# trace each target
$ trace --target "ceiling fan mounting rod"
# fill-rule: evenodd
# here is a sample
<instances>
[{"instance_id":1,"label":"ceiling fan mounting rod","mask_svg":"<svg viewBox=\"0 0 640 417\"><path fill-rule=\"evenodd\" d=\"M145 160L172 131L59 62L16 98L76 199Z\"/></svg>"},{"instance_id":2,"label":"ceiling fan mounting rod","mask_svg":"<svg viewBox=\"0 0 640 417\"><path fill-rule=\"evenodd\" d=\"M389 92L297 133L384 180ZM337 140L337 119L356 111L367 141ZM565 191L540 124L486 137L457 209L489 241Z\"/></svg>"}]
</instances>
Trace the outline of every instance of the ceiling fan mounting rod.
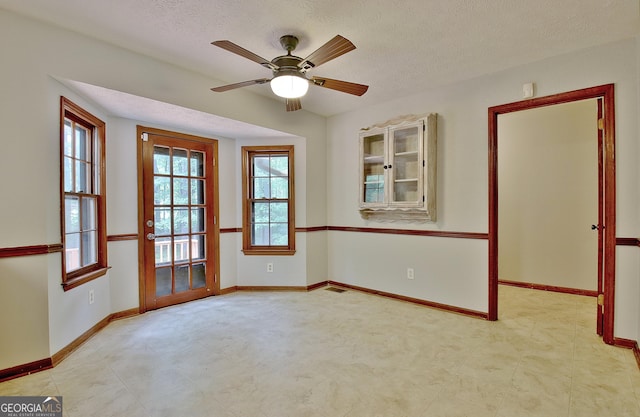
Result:
<instances>
[{"instance_id":1,"label":"ceiling fan mounting rod","mask_svg":"<svg viewBox=\"0 0 640 417\"><path fill-rule=\"evenodd\" d=\"M284 35L280 37L280 43L281 45L288 53L290 55L292 51L296 49L297 46L299 41L297 37L292 35Z\"/></svg>"}]
</instances>

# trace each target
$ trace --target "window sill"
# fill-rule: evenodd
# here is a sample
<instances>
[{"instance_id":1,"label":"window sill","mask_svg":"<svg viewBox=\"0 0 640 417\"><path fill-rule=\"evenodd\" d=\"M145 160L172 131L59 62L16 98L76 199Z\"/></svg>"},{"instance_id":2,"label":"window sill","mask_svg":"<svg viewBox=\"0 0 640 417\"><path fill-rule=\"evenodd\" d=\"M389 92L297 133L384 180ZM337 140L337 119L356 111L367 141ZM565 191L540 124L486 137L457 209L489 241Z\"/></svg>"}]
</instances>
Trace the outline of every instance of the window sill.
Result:
<instances>
[{"instance_id":1,"label":"window sill","mask_svg":"<svg viewBox=\"0 0 640 417\"><path fill-rule=\"evenodd\" d=\"M242 252L246 255L260 255L281 256L290 256L294 255L296 251L293 249L265 249L259 248L261 249L243 249Z\"/></svg>"},{"instance_id":2,"label":"window sill","mask_svg":"<svg viewBox=\"0 0 640 417\"><path fill-rule=\"evenodd\" d=\"M61 284L65 292L86 283L98 278L104 276L111 267L104 267L84 274L67 280Z\"/></svg>"}]
</instances>

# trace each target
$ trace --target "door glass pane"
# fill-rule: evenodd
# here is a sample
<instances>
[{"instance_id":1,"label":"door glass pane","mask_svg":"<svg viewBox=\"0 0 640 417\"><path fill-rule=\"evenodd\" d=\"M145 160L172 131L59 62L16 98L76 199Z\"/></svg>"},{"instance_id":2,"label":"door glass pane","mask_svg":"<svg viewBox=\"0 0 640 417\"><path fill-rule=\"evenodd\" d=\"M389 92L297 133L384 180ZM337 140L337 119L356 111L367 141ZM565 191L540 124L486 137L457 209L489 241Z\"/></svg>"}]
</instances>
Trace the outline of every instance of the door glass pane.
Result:
<instances>
[{"instance_id":1,"label":"door glass pane","mask_svg":"<svg viewBox=\"0 0 640 417\"><path fill-rule=\"evenodd\" d=\"M206 268L204 263L196 264L192 265L192 289L203 288L206 284Z\"/></svg>"},{"instance_id":2,"label":"door glass pane","mask_svg":"<svg viewBox=\"0 0 640 417\"><path fill-rule=\"evenodd\" d=\"M204 191L204 184L205 184L204 180L191 179L191 204L205 204Z\"/></svg>"},{"instance_id":3,"label":"door glass pane","mask_svg":"<svg viewBox=\"0 0 640 417\"><path fill-rule=\"evenodd\" d=\"M169 148L154 146L154 154L153 158L154 168L154 174L162 174L166 175L170 174L170 152Z\"/></svg>"},{"instance_id":4,"label":"door glass pane","mask_svg":"<svg viewBox=\"0 0 640 417\"><path fill-rule=\"evenodd\" d=\"M180 205L187 205L189 202L189 180L186 178L173 178L173 204Z\"/></svg>"},{"instance_id":5,"label":"door glass pane","mask_svg":"<svg viewBox=\"0 0 640 417\"><path fill-rule=\"evenodd\" d=\"M164 238L155 238L155 255L156 253L155 261L156 265L164 265L172 261L172 237L166 237Z\"/></svg>"},{"instance_id":6,"label":"door glass pane","mask_svg":"<svg viewBox=\"0 0 640 417\"><path fill-rule=\"evenodd\" d=\"M154 210L154 223L155 227L154 232L157 235L167 235L171 234L171 208L167 207L156 207Z\"/></svg>"},{"instance_id":7,"label":"door glass pane","mask_svg":"<svg viewBox=\"0 0 640 417\"><path fill-rule=\"evenodd\" d=\"M161 296L168 295L172 293L172 288L171 267L164 267L156 269L156 296Z\"/></svg>"},{"instance_id":8,"label":"door glass pane","mask_svg":"<svg viewBox=\"0 0 640 417\"><path fill-rule=\"evenodd\" d=\"M174 212L173 233L176 234L184 234L189 233L189 210L186 208L174 208L173 214Z\"/></svg>"},{"instance_id":9,"label":"door glass pane","mask_svg":"<svg viewBox=\"0 0 640 417\"><path fill-rule=\"evenodd\" d=\"M169 177L164 177L154 176L154 204L159 205L167 205L171 204L171 185Z\"/></svg>"},{"instance_id":10,"label":"door glass pane","mask_svg":"<svg viewBox=\"0 0 640 417\"><path fill-rule=\"evenodd\" d=\"M174 262L188 262L190 258L190 250L191 244L189 236L175 236L174 239Z\"/></svg>"},{"instance_id":11,"label":"door glass pane","mask_svg":"<svg viewBox=\"0 0 640 417\"><path fill-rule=\"evenodd\" d=\"M187 150L174 148L173 153L173 175L184 176L188 176L188 167Z\"/></svg>"},{"instance_id":12,"label":"door glass pane","mask_svg":"<svg viewBox=\"0 0 640 417\"><path fill-rule=\"evenodd\" d=\"M190 170L190 175L196 177L204 177L204 153L196 151L191 151Z\"/></svg>"},{"instance_id":13,"label":"door glass pane","mask_svg":"<svg viewBox=\"0 0 640 417\"><path fill-rule=\"evenodd\" d=\"M196 208L191 210L191 233L205 232L205 208Z\"/></svg>"},{"instance_id":14,"label":"door glass pane","mask_svg":"<svg viewBox=\"0 0 640 417\"><path fill-rule=\"evenodd\" d=\"M182 265L176 266L174 271L175 277L175 291L176 293L185 291L189 289L189 265Z\"/></svg>"},{"instance_id":15,"label":"door glass pane","mask_svg":"<svg viewBox=\"0 0 640 417\"><path fill-rule=\"evenodd\" d=\"M205 235L193 235L190 240L190 244L192 259L192 261L202 260L206 259L205 252Z\"/></svg>"}]
</instances>

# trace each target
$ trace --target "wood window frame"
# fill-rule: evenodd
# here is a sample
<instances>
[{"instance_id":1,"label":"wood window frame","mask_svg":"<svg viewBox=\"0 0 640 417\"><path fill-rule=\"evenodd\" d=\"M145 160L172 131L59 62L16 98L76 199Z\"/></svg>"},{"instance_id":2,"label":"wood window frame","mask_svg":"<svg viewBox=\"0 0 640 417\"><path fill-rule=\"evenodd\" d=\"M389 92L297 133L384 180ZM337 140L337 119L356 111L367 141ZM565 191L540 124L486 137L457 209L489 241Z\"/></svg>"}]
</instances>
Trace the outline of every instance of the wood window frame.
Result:
<instances>
[{"instance_id":1,"label":"wood window frame","mask_svg":"<svg viewBox=\"0 0 640 417\"><path fill-rule=\"evenodd\" d=\"M60 97L60 195L61 241L63 246L62 257L62 288L66 291L105 275L108 269L107 262L106 204L106 160L105 156L106 130L106 123L65 97ZM65 214L65 198L69 193L65 191L64 162L65 120L68 119L86 128L91 132L92 152L92 161L91 180L95 189L90 193L82 194L96 199L96 230L97 234L96 251L96 262L73 271L67 272L66 265L66 251ZM69 195L77 195L76 192Z\"/></svg>"},{"instance_id":2,"label":"wood window frame","mask_svg":"<svg viewBox=\"0 0 640 417\"><path fill-rule=\"evenodd\" d=\"M242 200L243 222L242 228L243 238L243 254L248 255L295 255L295 199L294 186L295 182L294 169L294 145L269 145L265 146L242 146ZM287 200L288 206L288 245L282 246L256 245L252 244L252 237L251 206L253 201L251 180L252 176L252 160L255 155L278 154L287 155L289 163L288 166L288 196Z\"/></svg>"}]
</instances>

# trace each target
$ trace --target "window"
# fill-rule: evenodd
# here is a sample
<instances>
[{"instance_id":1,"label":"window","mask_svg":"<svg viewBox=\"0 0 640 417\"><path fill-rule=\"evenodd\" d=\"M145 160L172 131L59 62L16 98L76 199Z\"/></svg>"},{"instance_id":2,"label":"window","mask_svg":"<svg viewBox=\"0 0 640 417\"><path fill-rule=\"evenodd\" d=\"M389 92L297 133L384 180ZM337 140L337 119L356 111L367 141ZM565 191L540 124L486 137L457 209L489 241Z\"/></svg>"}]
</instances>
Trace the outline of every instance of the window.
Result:
<instances>
[{"instance_id":1,"label":"window","mask_svg":"<svg viewBox=\"0 0 640 417\"><path fill-rule=\"evenodd\" d=\"M294 193L293 145L285 146L269 146L243 147L243 253L250 255L294 255L295 249Z\"/></svg>"},{"instance_id":2,"label":"window","mask_svg":"<svg viewBox=\"0 0 640 417\"><path fill-rule=\"evenodd\" d=\"M107 267L106 245L105 160L105 123L62 96L61 99L61 126L60 130L61 162L61 228L64 251L62 264L63 272L62 284L65 291L89 281L105 274Z\"/></svg>"}]
</instances>

